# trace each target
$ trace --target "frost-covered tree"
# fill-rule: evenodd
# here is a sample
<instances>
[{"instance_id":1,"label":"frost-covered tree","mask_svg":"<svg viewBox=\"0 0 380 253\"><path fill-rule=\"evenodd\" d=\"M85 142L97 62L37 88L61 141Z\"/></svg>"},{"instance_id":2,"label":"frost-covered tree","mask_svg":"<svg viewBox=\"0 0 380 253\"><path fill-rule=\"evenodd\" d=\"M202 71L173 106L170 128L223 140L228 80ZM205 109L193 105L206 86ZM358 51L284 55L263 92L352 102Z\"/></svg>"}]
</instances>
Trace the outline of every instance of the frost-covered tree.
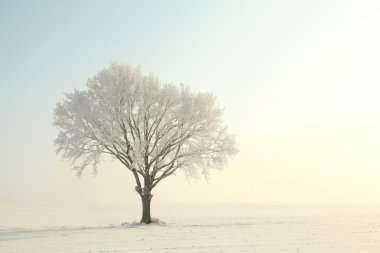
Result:
<instances>
[{"instance_id":1,"label":"frost-covered tree","mask_svg":"<svg viewBox=\"0 0 380 253\"><path fill-rule=\"evenodd\" d=\"M176 171L181 170L189 176L202 175L206 176L211 168L222 168L230 157L236 153L235 142L233 136L229 135L221 120L222 110L216 103L213 95L208 93L194 92L182 85L163 84L152 75L143 74L139 69L125 65L114 64L99 72L87 81L87 90L83 91L76 90L72 93L67 94L64 100L56 105L54 113L54 124L59 130L58 136L55 141L57 152L65 159L71 160L78 175L81 175L84 169L90 166L95 174L100 160L103 155L108 155L120 161L133 175L136 182L135 190L141 196L143 209L141 223L151 223L150 204L152 196L152 190L164 179L172 175Z\"/></svg>"}]
</instances>

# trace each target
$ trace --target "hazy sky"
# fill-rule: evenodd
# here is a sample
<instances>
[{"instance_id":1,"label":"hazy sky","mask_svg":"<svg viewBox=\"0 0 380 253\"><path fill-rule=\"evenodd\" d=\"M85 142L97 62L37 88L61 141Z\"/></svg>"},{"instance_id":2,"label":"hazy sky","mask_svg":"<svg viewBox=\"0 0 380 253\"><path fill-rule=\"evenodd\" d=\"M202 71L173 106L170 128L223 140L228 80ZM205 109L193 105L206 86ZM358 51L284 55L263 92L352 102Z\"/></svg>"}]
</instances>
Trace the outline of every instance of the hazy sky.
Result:
<instances>
[{"instance_id":1,"label":"hazy sky","mask_svg":"<svg viewBox=\"0 0 380 253\"><path fill-rule=\"evenodd\" d=\"M132 175L118 163L105 163L100 167L98 177L92 177L90 171L79 180L68 164L55 155L53 141L57 132L52 125L52 115L55 104L63 98L63 93L84 88L86 80L100 69L116 61L141 66L143 71L152 73L165 82L182 82L197 90L212 91L225 109L225 122L236 136L240 152L223 172L215 171L208 184L203 180L188 182L181 173L162 182L153 193L155 202L288 202L292 203L380 201L380 1L344 0L245 1L4 1L0 3L0 203L20 203L38 201L67 202L134 202L138 200Z\"/></svg>"}]
</instances>

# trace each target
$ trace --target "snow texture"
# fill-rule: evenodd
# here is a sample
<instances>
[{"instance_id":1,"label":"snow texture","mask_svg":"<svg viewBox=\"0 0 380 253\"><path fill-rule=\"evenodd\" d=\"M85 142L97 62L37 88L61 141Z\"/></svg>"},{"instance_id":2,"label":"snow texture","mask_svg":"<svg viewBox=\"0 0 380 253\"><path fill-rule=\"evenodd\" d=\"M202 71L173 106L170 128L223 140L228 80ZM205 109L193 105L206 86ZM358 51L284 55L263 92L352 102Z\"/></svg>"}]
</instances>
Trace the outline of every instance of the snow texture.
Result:
<instances>
[{"instance_id":1,"label":"snow texture","mask_svg":"<svg viewBox=\"0 0 380 253\"><path fill-rule=\"evenodd\" d=\"M378 211L370 213L366 212L361 212L349 214L345 213L346 208L334 212L324 213L320 207L311 208L313 212L303 210L295 212L295 208L272 207L258 211L261 207L230 206L210 207L207 211L204 206L196 206L178 207L155 208L166 213L165 219L170 222L163 224L124 224L79 226L80 222L84 223L87 218L97 212L99 216L93 217L95 221L110 219L110 212L115 212L115 207L110 205L108 213L103 207L95 209L91 207L87 209L94 211L88 213L84 212L76 218L81 221L76 225L64 226L49 226L39 227L35 225L27 228L17 227L0 227L0 252L9 253L32 253L49 252L64 253L136 252L249 252L272 253L293 253L297 252L312 253L376 253L380 252L380 217ZM16 224L32 218L30 211L25 210L16 217L14 212L6 214L1 213L3 223ZM68 212L59 207L59 212L54 211L58 222L67 221L70 216ZM40 223L49 215L38 210L34 218L40 216ZM119 215L112 213L112 217L128 216L125 208L121 207Z\"/></svg>"}]
</instances>

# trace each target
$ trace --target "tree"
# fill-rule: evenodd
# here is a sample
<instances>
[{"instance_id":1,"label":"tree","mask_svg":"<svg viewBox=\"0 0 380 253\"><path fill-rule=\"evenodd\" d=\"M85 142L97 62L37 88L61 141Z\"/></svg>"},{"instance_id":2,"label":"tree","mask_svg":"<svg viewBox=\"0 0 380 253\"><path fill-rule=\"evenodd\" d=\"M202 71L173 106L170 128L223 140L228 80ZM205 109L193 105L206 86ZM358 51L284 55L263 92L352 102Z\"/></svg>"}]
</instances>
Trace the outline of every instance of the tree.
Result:
<instances>
[{"instance_id":1,"label":"tree","mask_svg":"<svg viewBox=\"0 0 380 253\"><path fill-rule=\"evenodd\" d=\"M57 154L61 154L63 158L71 161L78 175L82 175L83 170L90 165L96 175L100 158L104 155L108 155L120 161L133 175L136 182L135 190L141 196L142 204L142 223L151 223L150 210L152 191L162 180L172 175L180 169L189 176L202 174L207 177L210 168L223 168L229 158L236 153L235 142L233 136L229 135L221 120L222 110L215 102L215 97L209 93L194 92L182 85L163 84L151 74L147 75L142 73L139 69L126 65L112 64L109 68L105 68L87 81L87 90L83 91L76 90L72 93L67 94L64 100L56 105L54 113L54 124L58 129L58 136L55 141Z\"/></svg>"}]
</instances>

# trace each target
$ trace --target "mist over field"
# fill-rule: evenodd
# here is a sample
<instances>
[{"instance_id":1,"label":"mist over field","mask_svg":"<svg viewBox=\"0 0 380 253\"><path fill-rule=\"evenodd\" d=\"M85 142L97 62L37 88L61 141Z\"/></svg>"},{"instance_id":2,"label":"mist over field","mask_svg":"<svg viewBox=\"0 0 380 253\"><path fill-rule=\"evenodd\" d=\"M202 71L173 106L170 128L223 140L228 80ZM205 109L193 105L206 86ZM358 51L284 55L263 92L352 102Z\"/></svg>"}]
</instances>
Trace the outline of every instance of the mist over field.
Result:
<instances>
[{"instance_id":1,"label":"mist over field","mask_svg":"<svg viewBox=\"0 0 380 253\"><path fill-rule=\"evenodd\" d=\"M374 0L268 1L166 1L146 2L124 1L67 1L60 3L41 1L0 2L0 252L263 252L374 253L380 251L380 147L380 79L379 75L380 43L380 3Z\"/></svg>"}]
</instances>

